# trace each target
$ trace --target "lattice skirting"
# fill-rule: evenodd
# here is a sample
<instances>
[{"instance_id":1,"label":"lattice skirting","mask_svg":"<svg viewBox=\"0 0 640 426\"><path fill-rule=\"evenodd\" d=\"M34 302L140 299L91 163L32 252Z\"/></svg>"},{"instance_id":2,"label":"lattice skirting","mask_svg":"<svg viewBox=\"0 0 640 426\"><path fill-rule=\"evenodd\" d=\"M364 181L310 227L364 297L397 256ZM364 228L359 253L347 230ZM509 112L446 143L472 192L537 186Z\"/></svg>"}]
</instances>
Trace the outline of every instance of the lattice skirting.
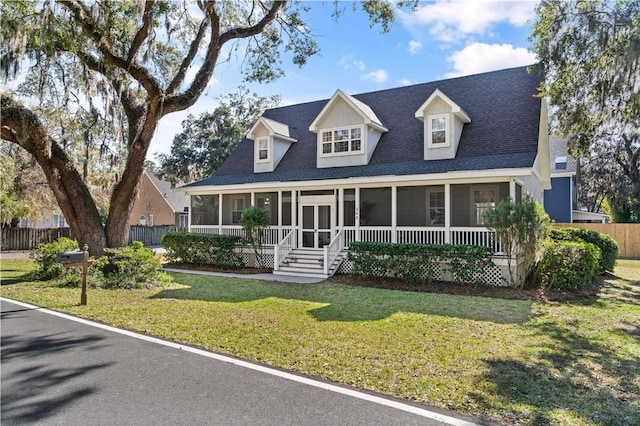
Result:
<instances>
[{"instance_id":1,"label":"lattice skirting","mask_svg":"<svg viewBox=\"0 0 640 426\"><path fill-rule=\"evenodd\" d=\"M509 286L508 276L508 268L504 265L495 264L494 266L484 271L480 271L474 275L474 278L491 286ZM435 280L452 281L452 276L448 269L447 264L443 263L438 263L433 266L433 276ZM353 269L353 264L350 260L345 259L336 272L339 274L351 274ZM425 272L420 278L425 279L427 274Z\"/></svg>"}]
</instances>

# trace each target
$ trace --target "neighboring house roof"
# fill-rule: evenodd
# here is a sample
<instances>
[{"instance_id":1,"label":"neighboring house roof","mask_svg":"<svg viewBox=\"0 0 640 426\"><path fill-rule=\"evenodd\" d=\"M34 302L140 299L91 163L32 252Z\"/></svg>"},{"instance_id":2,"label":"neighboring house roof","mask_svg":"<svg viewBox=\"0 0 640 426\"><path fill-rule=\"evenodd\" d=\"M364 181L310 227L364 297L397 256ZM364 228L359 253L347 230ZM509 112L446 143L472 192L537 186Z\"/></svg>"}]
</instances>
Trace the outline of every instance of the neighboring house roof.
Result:
<instances>
[{"instance_id":1,"label":"neighboring house roof","mask_svg":"<svg viewBox=\"0 0 640 426\"><path fill-rule=\"evenodd\" d=\"M149 178L171 207L174 213L180 212L184 212L184 208L189 206L190 204L189 196L181 191L177 191L172 187L170 182L161 180L151 172L145 170L145 172Z\"/></svg>"},{"instance_id":2,"label":"neighboring house roof","mask_svg":"<svg viewBox=\"0 0 640 426\"><path fill-rule=\"evenodd\" d=\"M275 170L267 173L253 173L254 157L253 141L244 138L214 175L206 179L187 185L187 187L267 182L327 179L389 175L402 175L532 167L536 157L538 148L541 102L536 96L541 78L540 73L528 73L525 67L504 70L350 96L367 106L388 129L381 137L368 165L330 168L316 168L317 135L309 131L309 127L327 104L328 100L319 101L271 109L264 112L263 117L287 124L299 141L292 145ZM455 159L423 160L424 146L424 123L415 118L415 113L437 88L463 109L473 121L465 123Z\"/></svg>"},{"instance_id":3,"label":"neighboring house roof","mask_svg":"<svg viewBox=\"0 0 640 426\"><path fill-rule=\"evenodd\" d=\"M551 174L562 174L571 173L575 174L577 171L577 160L572 157L568 154L568 150L567 139L565 138L554 136L549 137L550 160Z\"/></svg>"}]
</instances>

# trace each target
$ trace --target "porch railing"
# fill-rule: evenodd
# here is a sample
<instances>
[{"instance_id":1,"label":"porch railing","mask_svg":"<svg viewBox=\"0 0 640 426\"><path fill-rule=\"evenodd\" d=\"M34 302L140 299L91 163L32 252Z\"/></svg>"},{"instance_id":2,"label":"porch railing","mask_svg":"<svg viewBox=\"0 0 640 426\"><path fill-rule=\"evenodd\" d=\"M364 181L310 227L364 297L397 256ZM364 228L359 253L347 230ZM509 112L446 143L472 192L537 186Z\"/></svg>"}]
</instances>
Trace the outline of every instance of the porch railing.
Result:
<instances>
[{"instance_id":1,"label":"porch railing","mask_svg":"<svg viewBox=\"0 0 640 426\"><path fill-rule=\"evenodd\" d=\"M481 227L451 227L448 231L443 227L396 227L395 231L391 226L362 226L358 228L353 225L342 229L343 247L347 247L354 241L418 244L443 244L447 243L482 246L491 248L495 254L503 254L503 249L496 236L494 231ZM294 229L290 226L277 227L273 226L267 230L265 244L277 246L292 235L291 233ZM216 225L208 226L191 226L191 232L221 233L243 236L242 227L235 225L225 225L221 227ZM291 243L292 250L297 245ZM294 238L298 235L294 233Z\"/></svg>"},{"instance_id":2,"label":"porch railing","mask_svg":"<svg viewBox=\"0 0 640 426\"><path fill-rule=\"evenodd\" d=\"M296 228L291 230L278 244L274 245L274 270L278 271L282 262L293 249L296 248L297 236Z\"/></svg>"},{"instance_id":3,"label":"porch railing","mask_svg":"<svg viewBox=\"0 0 640 426\"><path fill-rule=\"evenodd\" d=\"M238 225L223 225L222 227L218 225L200 225L191 227L191 232L198 233L205 233L229 235L235 235L243 238L245 234L242 227ZM269 245L277 245L292 228L291 226L285 226L281 227L273 226L265 229L264 244Z\"/></svg>"},{"instance_id":4,"label":"porch railing","mask_svg":"<svg viewBox=\"0 0 640 426\"><path fill-rule=\"evenodd\" d=\"M341 252L345 247L345 234L344 230L340 230L329 244L324 246L324 274L327 275L329 274L329 269L332 264Z\"/></svg>"}]
</instances>

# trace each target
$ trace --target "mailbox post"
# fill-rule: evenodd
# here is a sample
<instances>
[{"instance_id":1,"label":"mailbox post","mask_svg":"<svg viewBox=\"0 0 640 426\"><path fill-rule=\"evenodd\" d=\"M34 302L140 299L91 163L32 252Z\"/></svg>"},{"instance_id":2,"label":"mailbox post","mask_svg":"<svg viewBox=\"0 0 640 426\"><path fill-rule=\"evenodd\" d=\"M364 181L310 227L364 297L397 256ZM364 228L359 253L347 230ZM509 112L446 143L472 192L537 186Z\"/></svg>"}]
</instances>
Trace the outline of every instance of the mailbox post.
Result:
<instances>
[{"instance_id":1,"label":"mailbox post","mask_svg":"<svg viewBox=\"0 0 640 426\"><path fill-rule=\"evenodd\" d=\"M56 261L63 264L66 267L81 267L82 275L81 305L87 305L87 277L89 261L88 245L85 244L82 251L58 252L56 256Z\"/></svg>"}]
</instances>

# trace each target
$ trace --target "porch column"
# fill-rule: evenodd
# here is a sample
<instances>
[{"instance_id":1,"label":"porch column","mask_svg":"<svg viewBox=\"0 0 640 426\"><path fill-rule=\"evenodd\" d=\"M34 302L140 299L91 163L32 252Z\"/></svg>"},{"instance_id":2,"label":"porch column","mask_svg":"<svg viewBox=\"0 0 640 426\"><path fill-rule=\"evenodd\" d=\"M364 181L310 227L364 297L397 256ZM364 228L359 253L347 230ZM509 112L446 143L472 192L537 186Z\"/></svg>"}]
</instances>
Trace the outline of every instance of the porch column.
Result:
<instances>
[{"instance_id":1,"label":"porch column","mask_svg":"<svg viewBox=\"0 0 640 426\"><path fill-rule=\"evenodd\" d=\"M450 228L451 226L451 184L447 183L444 186L445 210L445 232L444 239L445 245L451 242Z\"/></svg>"},{"instance_id":2,"label":"porch column","mask_svg":"<svg viewBox=\"0 0 640 426\"><path fill-rule=\"evenodd\" d=\"M338 230L342 230L344 226L344 188L339 188L338 191Z\"/></svg>"},{"instance_id":3,"label":"porch column","mask_svg":"<svg viewBox=\"0 0 640 426\"><path fill-rule=\"evenodd\" d=\"M516 200L516 184L515 179L512 178L509 183L509 196L513 202L514 201Z\"/></svg>"},{"instance_id":4,"label":"porch column","mask_svg":"<svg viewBox=\"0 0 640 426\"><path fill-rule=\"evenodd\" d=\"M355 241L361 241L360 230L360 188L356 186L355 191Z\"/></svg>"},{"instance_id":5,"label":"porch column","mask_svg":"<svg viewBox=\"0 0 640 426\"><path fill-rule=\"evenodd\" d=\"M391 241L393 243L397 243L397 186L392 184L391 191L391 224L392 228Z\"/></svg>"},{"instance_id":6,"label":"porch column","mask_svg":"<svg viewBox=\"0 0 640 426\"><path fill-rule=\"evenodd\" d=\"M297 226L297 213L296 215L297 207L297 191L292 189L291 194L291 220L292 228L296 228Z\"/></svg>"},{"instance_id":7,"label":"porch column","mask_svg":"<svg viewBox=\"0 0 640 426\"><path fill-rule=\"evenodd\" d=\"M282 202L283 204L282 195L282 191L280 190L277 192L278 196L278 201L277 212L278 222L277 224L278 228L277 235L277 239L278 241L274 244L279 244L279 243L284 237L282 225Z\"/></svg>"},{"instance_id":8,"label":"porch column","mask_svg":"<svg viewBox=\"0 0 640 426\"><path fill-rule=\"evenodd\" d=\"M223 210L223 206L222 202L223 198L223 194L222 193L218 193L218 204L219 208L218 215L218 234L222 234L222 226Z\"/></svg>"},{"instance_id":9,"label":"porch column","mask_svg":"<svg viewBox=\"0 0 640 426\"><path fill-rule=\"evenodd\" d=\"M252 191L251 194L250 202L251 206L255 206L256 205L255 202L255 191Z\"/></svg>"}]
</instances>

